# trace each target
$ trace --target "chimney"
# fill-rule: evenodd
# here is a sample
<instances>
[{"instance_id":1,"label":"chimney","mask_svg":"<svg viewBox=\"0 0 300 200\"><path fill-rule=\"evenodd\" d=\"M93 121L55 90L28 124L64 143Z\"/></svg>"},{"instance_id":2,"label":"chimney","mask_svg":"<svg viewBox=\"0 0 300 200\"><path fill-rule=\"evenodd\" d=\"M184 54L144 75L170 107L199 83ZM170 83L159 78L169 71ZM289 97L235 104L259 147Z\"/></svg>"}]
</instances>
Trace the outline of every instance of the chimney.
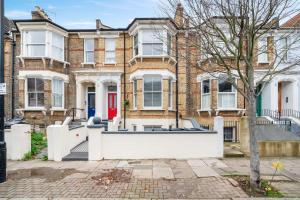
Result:
<instances>
[{"instance_id":1,"label":"chimney","mask_svg":"<svg viewBox=\"0 0 300 200\"><path fill-rule=\"evenodd\" d=\"M177 5L174 19L177 26L179 27L183 27L184 25L184 17L183 15L184 9L181 3L178 3Z\"/></svg>"},{"instance_id":2,"label":"chimney","mask_svg":"<svg viewBox=\"0 0 300 200\"><path fill-rule=\"evenodd\" d=\"M103 26L103 25L100 19L96 19L96 29L98 29L98 30L102 28Z\"/></svg>"},{"instance_id":3,"label":"chimney","mask_svg":"<svg viewBox=\"0 0 300 200\"><path fill-rule=\"evenodd\" d=\"M32 19L44 19L52 21L49 17L45 11L38 6L35 6L35 11L34 9L31 13L32 15Z\"/></svg>"}]
</instances>

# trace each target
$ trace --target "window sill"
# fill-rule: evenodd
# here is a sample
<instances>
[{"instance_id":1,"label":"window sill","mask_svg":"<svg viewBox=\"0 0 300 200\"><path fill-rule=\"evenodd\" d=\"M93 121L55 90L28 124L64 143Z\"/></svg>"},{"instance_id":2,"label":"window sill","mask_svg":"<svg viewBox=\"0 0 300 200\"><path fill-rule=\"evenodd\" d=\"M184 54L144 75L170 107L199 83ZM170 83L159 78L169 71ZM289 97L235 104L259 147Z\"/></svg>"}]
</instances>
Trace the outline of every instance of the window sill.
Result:
<instances>
[{"instance_id":1,"label":"window sill","mask_svg":"<svg viewBox=\"0 0 300 200\"><path fill-rule=\"evenodd\" d=\"M102 64L107 65L116 65L118 63L114 62L105 62Z\"/></svg>"},{"instance_id":2,"label":"window sill","mask_svg":"<svg viewBox=\"0 0 300 200\"><path fill-rule=\"evenodd\" d=\"M95 67L95 63L93 62L83 62L85 63L81 63L82 68L83 66L92 65Z\"/></svg>"},{"instance_id":3,"label":"window sill","mask_svg":"<svg viewBox=\"0 0 300 200\"><path fill-rule=\"evenodd\" d=\"M42 107L26 107L28 108L21 109L19 110L28 111L46 111L46 108Z\"/></svg>"},{"instance_id":4,"label":"window sill","mask_svg":"<svg viewBox=\"0 0 300 200\"><path fill-rule=\"evenodd\" d=\"M200 113L203 112L208 112L209 116L211 116L212 110L213 109L198 109L197 112L200 117Z\"/></svg>"},{"instance_id":5,"label":"window sill","mask_svg":"<svg viewBox=\"0 0 300 200\"><path fill-rule=\"evenodd\" d=\"M237 111L240 116L240 114L243 115L245 113L246 109L234 108L217 108L216 111L216 115L218 115L220 111Z\"/></svg>"},{"instance_id":6,"label":"window sill","mask_svg":"<svg viewBox=\"0 0 300 200\"><path fill-rule=\"evenodd\" d=\"M19 55L21 56L17 56L17 58L21 59L22 63L24 59L43 59L41 60L48 59L52 61L49 63L53 64L53 60L54 61L64 64L64 68L66 64L67 66L67 64L70 65L70 63L66 61L62 60L61 60L47 56L27 56Z\"/></svg>"},{"instance_id":7,"label":"window sill","mask_svg":"<svg viewBox=\"0 0 300 200\"><path fill-rule=\"evenodd\" d=\"M165 109L161 108L143 108L140 110L145 111L165 111Z\"/></svg>"},{"instance_id":8,"label":"window sill","mask_svg":"<svg viewBox=\"0 0 300 200\"><path fill-rule=\"evenodd\" d=\"M55 114L53 113L56 112L64 112L64 116L66 114L67 110L68 109L60 108L51 108L50 111L51 111L51 115Z\"/></svg>"},{"instance_id":9,"label":"window sill","mask_svg":"<svg viewBox=\"0 0 300 200\"><path fill-rule=\"evenodd\" d=\"M133 63L137 63L137 59L138 59L142 60L140 61L143 62L143 59L151 58L153 59L157 58L162 59L162 61L168 60L166 61L170 62L171 62L171 61L175 63L176 63L176 59L173 57L169 55L138 55L134 56L130 61L129 59L129 64L132 65Z\"/></svg>"}]
</instances>

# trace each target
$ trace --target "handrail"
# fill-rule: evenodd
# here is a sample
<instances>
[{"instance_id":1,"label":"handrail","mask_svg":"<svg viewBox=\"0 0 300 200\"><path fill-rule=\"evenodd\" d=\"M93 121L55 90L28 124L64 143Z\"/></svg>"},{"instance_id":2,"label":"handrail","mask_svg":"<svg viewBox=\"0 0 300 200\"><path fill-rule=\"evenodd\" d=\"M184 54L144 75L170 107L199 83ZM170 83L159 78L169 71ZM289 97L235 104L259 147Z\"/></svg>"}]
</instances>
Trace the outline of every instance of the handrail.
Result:
<instances>
[{"instance_id":1,"label":"handrail","mask_svg":"<svg viewBox=\"0 0 300 200\"><path fill-rule=\"evenodd\" d=\"M279 111L277 110L263 109L262 112L262 116L268 116L273 118L276 119L280 120L282 116L283 117L294 117L300 119L300 111L298 111L291 109L283 109Z\"/></svg>"},{"instance_id":2,"label":"handrail","mask_svg":"<svg viewBox=\"0 0 300 200\"><path fill-rule=\"evenodd\" d=\"M75 121L76 111L79 110L81 111L85 109L80 108L76 108L75 107L68 109L66 112L66 117L72 117L72 121Z\"/></svg>"}]
</instances>

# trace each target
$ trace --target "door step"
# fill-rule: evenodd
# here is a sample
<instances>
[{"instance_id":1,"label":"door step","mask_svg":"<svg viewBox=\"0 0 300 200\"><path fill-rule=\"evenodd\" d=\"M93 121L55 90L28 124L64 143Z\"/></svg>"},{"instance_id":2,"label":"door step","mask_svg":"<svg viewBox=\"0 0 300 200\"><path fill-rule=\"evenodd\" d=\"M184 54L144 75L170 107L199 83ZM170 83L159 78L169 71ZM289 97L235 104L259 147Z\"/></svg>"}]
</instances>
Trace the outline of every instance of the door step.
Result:
<instances>
[{"instance_id":1,"label":"door step","mask_svg":"<svg viewBox=\"0 0 300 200\"><path fill-rule=\"evenodd\" d=\"M73 152L68 155L62 158L62 161L88 161L88 152Z\"/></svg>"}]
</instances>

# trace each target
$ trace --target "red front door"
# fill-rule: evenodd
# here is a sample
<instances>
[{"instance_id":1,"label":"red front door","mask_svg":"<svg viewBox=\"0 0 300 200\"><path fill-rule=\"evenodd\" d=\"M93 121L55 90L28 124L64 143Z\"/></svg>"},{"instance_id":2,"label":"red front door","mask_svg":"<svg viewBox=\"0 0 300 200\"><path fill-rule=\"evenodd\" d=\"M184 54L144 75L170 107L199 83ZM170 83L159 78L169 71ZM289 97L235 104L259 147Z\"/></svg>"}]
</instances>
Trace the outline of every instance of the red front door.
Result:
<instances>
[{"instance_id":1,"label":"red front door","mask_svg":"<svg viewBox=\"0 0 300 200\"><path fill-rule=\"evenodd\" d=\"M108 93L108 119L111 120L117 115L117 93Z\"/></svg>"}]
</instances>

